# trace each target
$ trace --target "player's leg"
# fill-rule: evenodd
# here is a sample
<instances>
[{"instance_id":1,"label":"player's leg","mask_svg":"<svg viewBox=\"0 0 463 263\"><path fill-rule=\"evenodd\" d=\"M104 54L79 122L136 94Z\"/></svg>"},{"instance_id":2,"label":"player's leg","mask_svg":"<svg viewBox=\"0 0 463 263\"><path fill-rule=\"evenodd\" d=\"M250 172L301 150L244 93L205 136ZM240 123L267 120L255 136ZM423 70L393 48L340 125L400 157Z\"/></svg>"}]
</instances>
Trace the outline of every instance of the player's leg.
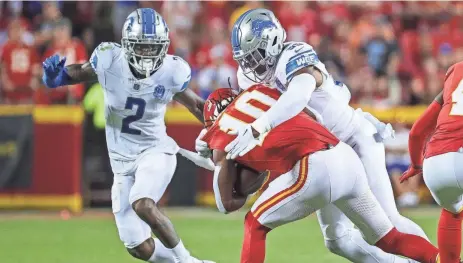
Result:
<instances>
[{"instance_id":1,"label":"player's leg","mask_svg":"<svg viewBox=\"0 0 463 263\"><path fill-rule=\"evenodd\" d=\"M149 235L152 231L165 247L172 252L175 262L194 262L196 261L185 247L177 234L171 222L159 208L157 204L161 198L170 182L176 167L176 156L169 154L153 152L145 152L137 161L137 169L135 173L135 181L130 193L129 200L135 213L146 223L146 231ZM156 252L156 248L154 248L153 257Z\"/></svg>"},{"instance_id":2,"label":"player's leg","mask_svg":"<svg viewBox=\"0 0 463 263\"><path fill-rule=\"evenodd\" d=\"M332 191L332 193L340 193L336 196L333 196L334 204L359 228L367 242L377 246L386 252L407 257L422 262L432 263L436 262L438 251L430 242L421 237L414 235L401 233L395 229L379 203L373 195L368 185L365 173L362 168L362 163L352 149L345 145L341 145L339 152L343 156L342 161L344 172L339 172L335 166L330 166L330 179L333 183L333 187L339 187L351 191ZM346 179L355 181L354 186L350 189L346 189L344 186Z\"/></svg>"},{"instance_id":3,"label":"player's leg","mask_svg":"<svg viewBox=\"0 0 463 263\"><path fill-rule=\"evenodd\" d=\"M461 186L463 185L463 153L447 153L440 155L434 156L424 160L423 174L424 180L437 203L443 207L440 217L438 227L438 245L440 252L440 258L441 262L450 263L458 263L460 259L461 249L461 237L462 231L461 227L463 216L463 201L462 197L463 191Z\"/></svg>"},{"instance_id":4,"label":"player's leg","mask_svg":"<svg viewBox=\"0 0 463 263\"><path fill-rule=\"evenodd\" d=\"M373 136L369 136L366 134L358 133L349 140L350 146L351 144L362 162L364 168L367 175L369 187L385 212L393 224L399 231L420 236L428 240L428 239L421 227L409 219L401 215L398 210L395 201L391 183L386 167L385 160L385 151L384 144L376 142Z\"/></svg>"},{"instance_id":5,"label":"player's leg","mask_svg":"<svg viewBox=\"0 0 463 263\"><path fill-rule=\"evenodd\" d=\"M377 247L367 243L358 229L355 229L353 224L335 205L331 204L317 211L317 215L325 240L325 246L333 253L345 258L354 263L405 263L410 262L410 260L391 254L386 253Z\"/></svg>"},{"instance_id":6,"label":"player's leg","mask_svg":"<svg viewBox=\"0 0 463 263\"><path fill-rule=\"evenodd\" d=\"M120 238L126 247L129 253L136 258L150 262L163 263L174 263L174 255L171 250L166 249L160 241L151 237L149 227L140 219L132 208L129 201L129 194L135 180L132 174L126 175L115 175L111 193L112 201L112 207Z\"/></svg>"},{"instance_id":7,"label":"player's leg","mask_svg":"<svg viewBox=\"0 0 463 263\"><path fill-rule=\"evenodd\" d=\"M326 180L325 175L319 169L315 156L319 154L317 152L309 157L305 157L295 165L295 167L289 172L280 176L270 183L268 187L255 202L250 212L246 215L245 222L244 237L241 255L241 263L263 263L265 258L265 246L267 233L278 226L304 218L318 209L329 203L329 180Z\"/></svg>"}]
</instances>

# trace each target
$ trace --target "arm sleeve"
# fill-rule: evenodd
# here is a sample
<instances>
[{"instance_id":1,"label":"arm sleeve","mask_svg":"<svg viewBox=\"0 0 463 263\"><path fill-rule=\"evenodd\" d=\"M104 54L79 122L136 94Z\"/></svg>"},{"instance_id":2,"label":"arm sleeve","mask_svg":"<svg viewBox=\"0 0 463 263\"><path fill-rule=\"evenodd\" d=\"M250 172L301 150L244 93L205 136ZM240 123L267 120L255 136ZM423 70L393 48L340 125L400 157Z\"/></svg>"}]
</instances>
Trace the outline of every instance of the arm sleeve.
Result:
<instances>
[{"instance_id":1,"label":"arm sleeve","mask_svg":"<svg viewBox=\"0 0 463 263\"><path fill-rule=\"evenodd\" d=\"M438 116L440 112L442 106L437 102L433 101L423 114L419 118L414 124L410 132L409 139L409 149L411 160L411 164L414 166L422 166L423 160L423 152L427 137L432 133L435 128L437 121Z\"/></svg>"},{"instance_id":2,"label":"arm sleeve","mask_svg":"<svg viewBox=\"0 0 463 263\"><path fill-rule=\"evenodd\" d=\"M221 166L215 166L213 181L213 189L217 207L220 212L225 214L227 211L224 206L222 202L219 185L218 181L220 172L221 170Z\"/></svg>"},{"instance_id":3,"label":"arm sleeve","mask_svg":"<svg viewBox=\"0 0 463 263\"><path fill-rule=\"evenodd\" d=\"M271 129L292 118L302 111L307 105L316 86L316 80L312 75L305 73L294 76L288 86L287 91L281 95L277 102L266 112L259 117L252 125L260 134L267 132Z\"/></svg>"},{"instance_id":4,"label":"arm sleeve","mask_svg":"<svg viewBox=\"0 0 463 263\"><path fill-rule=\"evenodd\" d=\"M339 96L340 100L344 103L349 104L349 103L351 99L351 94L349 88L344 84L338 81L335 81L335 84L341 87L339 91Z\"/></svg>"}]
</instances>

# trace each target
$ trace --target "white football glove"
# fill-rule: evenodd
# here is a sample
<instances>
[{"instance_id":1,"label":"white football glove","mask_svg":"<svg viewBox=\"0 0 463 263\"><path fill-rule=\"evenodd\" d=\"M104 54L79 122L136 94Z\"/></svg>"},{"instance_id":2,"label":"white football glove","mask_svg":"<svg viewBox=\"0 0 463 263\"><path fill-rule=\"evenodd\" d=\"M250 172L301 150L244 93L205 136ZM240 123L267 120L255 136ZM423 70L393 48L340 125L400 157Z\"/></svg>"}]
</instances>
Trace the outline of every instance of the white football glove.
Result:
<instances>
[{"instance_id":1,"label":"white football glove","mask_svg":"<svg viewBox=\"0 0 463 263\"><path fill-rule=\"evenodd\" d=\"M378 141L380 140L382 142L387 139L391 138L394 139L395 137L395 131L390 123L388 123L386 124L381 122L381 123L380 127L377 127L377 131L378 130L377 136L375 136L375 139ZM376 138L378 135L379 137L380 138Z\"/></svg>"},{"instance_id":2,"label":"white football glove","mask_svg":"<svg viewBox=\"0 0 463 263\"><path fill-rule=\"evenodd\" d=\"M201 157L208 158L209 158L212 156L212 152L205 141L201 140L204 135L206 134L207 130L205 129L203 129L198 136L195 141L195 149Z\"/></svg>"},{"instance_id":3,"label":"white football glove","mask_svg":"<svg viewBox=\"0 0 463 263\"><path fill-rule=\"evenodd\" d=\"M232 135L237 135L237 137L224 148L227 153L226 159L234 159L239 156L243 156L257 146L259 142L256 138L254 138L252 130L252 126L249 124L238 130L227 132Z\"/></svg>"},{"instance_id":4,"label":"white football glove","mask_svg":"<svg viewBox=\"0 0 463 263\"><path fill-rule=\"evenodd\" d=\"M197 153L181 148L180 147L179 152L180 154L194 163L198 166L211 171L214 171L215 166L213 162L210 158L205 158L201 156Z\"/></svg>"},{"instance_id":5,"label":"white football glove","mask_svg":"<svg viewBox=\"0 0 463 263\"><path fill-rule=\"evenodd\" d=\"M376 141L378 142L382 142L387 139L391 138L395 138L395 131L390 123L386 124L380 121L375 117L371 114L367 112L363 112L365 118L376 127L377 131L377 132L374 136Z\"/></svg>"}]
</instances>

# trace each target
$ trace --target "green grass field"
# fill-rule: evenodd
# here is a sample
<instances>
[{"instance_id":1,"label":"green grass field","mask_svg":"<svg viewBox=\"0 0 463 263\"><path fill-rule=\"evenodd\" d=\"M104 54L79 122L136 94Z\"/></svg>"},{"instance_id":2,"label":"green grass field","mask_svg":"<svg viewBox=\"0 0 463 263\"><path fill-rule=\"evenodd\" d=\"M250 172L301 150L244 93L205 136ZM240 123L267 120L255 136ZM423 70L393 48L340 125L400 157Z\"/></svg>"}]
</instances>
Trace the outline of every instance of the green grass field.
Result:
<instances>
[{"instance_id":1,"label":"green grass field","mask_svg":"<svg viewBox=\"0 0 463 263\"><path fill-rule=\"evenodd\" d=\"M128 255L118 237L115 225L110 214L98 212L90 212L80 217L73 217L68 220L62 220L57 213L52 214L24 213L0 213L0 262L5 263L127 263L142 262L133 259ZM238 263L243 230L242 226L243 212L229 215L222 215L212 210L189 209L185 210L176 209L166 211L173 221L177 231L186 245L194 255L202 259L210 259L222 263ZM297 263L307 262L328 263L348 262L330 253L324 246L322 237L315 215L306 219L278 228L269 234L267 248L267 263L282 263L286 262ZM439 209L419 209L404 213L423 227L434 243Z\"/></svg>"}]
</instances>

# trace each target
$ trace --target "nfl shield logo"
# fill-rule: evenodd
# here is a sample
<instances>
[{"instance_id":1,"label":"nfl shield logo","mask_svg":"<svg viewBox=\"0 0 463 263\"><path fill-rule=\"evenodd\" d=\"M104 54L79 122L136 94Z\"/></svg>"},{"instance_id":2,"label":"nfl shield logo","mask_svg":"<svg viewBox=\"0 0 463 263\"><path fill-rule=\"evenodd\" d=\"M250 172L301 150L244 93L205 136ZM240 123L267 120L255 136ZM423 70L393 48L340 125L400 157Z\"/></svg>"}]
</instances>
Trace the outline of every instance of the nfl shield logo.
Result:
<instances>
[{"instance_id":1,"label":"nfl shield logo","mask_svg":"<svg viewBox=\"0 0 463 263\"><path fill-rule=\"evenodd\" d=\"M137 83L135 83L133 87L133 89L138 91L140 89L140 85Z\"/></svg>"},{"instance_id":2,"label":"nfl shield logo","mask_svg":"<svg viewBox=\"0 0 463 263\"><path fill-rule=\"evenodd\" d=\"M155 87L154 92L153 94L155 98L160 99L161 99L164 97L165 91L165 87L163 85L159 85Z\"/></svg>"}]
</instances>

